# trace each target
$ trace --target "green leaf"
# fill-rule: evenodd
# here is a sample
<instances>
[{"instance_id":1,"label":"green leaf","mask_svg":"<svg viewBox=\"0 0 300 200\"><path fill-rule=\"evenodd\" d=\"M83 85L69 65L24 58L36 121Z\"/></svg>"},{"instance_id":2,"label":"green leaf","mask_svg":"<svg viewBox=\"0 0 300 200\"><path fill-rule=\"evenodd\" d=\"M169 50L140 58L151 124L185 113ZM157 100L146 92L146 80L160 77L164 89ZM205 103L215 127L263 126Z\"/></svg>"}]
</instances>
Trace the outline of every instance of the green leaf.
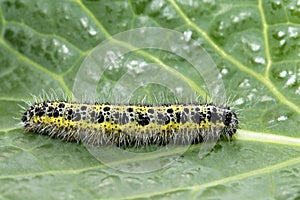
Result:
<instances>
[{"instance_id":1,"label":"green leaf","mask_svg":"<svg viewBox=\"0 0 300 200\"><path fill-rule=\"evenodd\" d=\"M234 0L152 0L123 1L87 0L0 0L0 64L0 199L168 199L300 199L300 193L300 47L300 11L299 2L295 0L248 0L244 1ZM178 158L176 149L158 153L153 156L143 156L139 162L153 165L158 161L164 163L177 157L171 164L157 170L146 173L129 173L117 169L126 166L130 169L135 169L137 160L132 158L116 160L106 163L98 161L83 144L69 143L32 133L25 133L19 123L23 111L19 106L27 106L24 100L34 102L32 95L39 96L45 92L50 95L55 92L59 95L61 90L67 96L71 97L75 78L82 63L98 44L118 33L140 27L159 27L179 31L185 36L199 42L216 64L221 75L229 101L237 112L240 120L240 128L233 141L220 141L210 153L202 159L198 158L199 149L202 145L193 145ZM126 54L120 61L120 66L133 62L159 63L174 77L184 80L198 93L202 95L206 90L203 79L195 74L192 65L182 58L164 51L152 49L143 49ZM105 71L97 88L97 92L109 95L110 89L120 80L126 71L122 69ZM171 102L170 91L153 84L138 89L135 94L138 102L146 94L149 101L153 101L158 95L165 94L163 100Z\"/></svg>"}]
</instances>

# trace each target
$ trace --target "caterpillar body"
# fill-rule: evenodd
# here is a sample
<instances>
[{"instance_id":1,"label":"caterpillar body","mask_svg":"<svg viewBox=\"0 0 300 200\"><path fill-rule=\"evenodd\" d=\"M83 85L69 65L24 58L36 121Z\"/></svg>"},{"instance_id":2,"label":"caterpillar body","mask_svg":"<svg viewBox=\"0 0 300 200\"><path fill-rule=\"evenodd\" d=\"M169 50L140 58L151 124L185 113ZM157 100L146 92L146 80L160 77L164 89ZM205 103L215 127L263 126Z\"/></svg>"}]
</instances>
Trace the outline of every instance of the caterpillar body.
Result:
<instances>
[{"instance_id":1,"label":"caterpillar body","mask_svg":"<svg viewBox=\"0 0 300 200\"><path fill-rule=\"evenodd\" d=\"M61 101L44 101L32 105L24 113L21 119L26 132L34 132L69 141L81 142L93 145L104 145L110 143L121 146L139 146L151 144L155 144L162 145L171 143L182 144L199 143L210 137L220 137L220 135L229 138L236 132L239 124L237 116L229 107L223 106L217 106L213 104L199 104L153 105L113 105L106 103L102 104L98 103L93 104L85 103L72 103Z\"/></svg>"}]
</instances>

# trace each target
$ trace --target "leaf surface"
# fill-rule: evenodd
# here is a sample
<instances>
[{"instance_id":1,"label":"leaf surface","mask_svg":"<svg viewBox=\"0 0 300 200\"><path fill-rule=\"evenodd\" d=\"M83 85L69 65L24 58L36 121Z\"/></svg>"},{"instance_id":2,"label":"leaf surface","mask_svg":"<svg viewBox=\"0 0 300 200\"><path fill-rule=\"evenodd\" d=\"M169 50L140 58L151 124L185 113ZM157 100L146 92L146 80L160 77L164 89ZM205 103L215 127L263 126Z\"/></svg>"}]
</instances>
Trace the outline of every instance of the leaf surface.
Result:
<instances>
[{"instance_id":1,"label":"leaf surface","mask_svg":"<svg viewBox=\"0 0 300 200\"><path fill-rule=\"evenodd\" d=\"M0 111L0 199L147 199L295 199L300 198L300 65L300 10L297 1L266 0L228 1L152 0L123 1L87 0L0 0L0 23ZM229 100L237 111L240 121L240 128L233 142L220 141L210 154L202 159L198 157L200 145L194 145L169 166L147 173L127 173L114 169L114 166L133 164L135 160L129 159L119 160L108 165L100 162L82 144L68 143L32 133L25 133L19 125L22 110L18 105L26 106L24 100L34 101L33 95L39 96L45 91L49 94L61 91L69 97L72 93L75 76L84 60L98 44L118 33L140 27L160 27L178 31L200 43L216 64L221 75ZM201 86L203 80L195 74L190 65L183 59L159 50L144 49L127 54L122 64L161 61L174 76L186 80L197 91L206 91ZM120 69L116 71L107 71L97 89L105 91L107 85L112 85L122 78L124 71ZM155 84L136 91L137 95L147 93L153 100L163 89ZM162 157L164 153L158 153L155 157L145 156L142 160L154 161ZM171 151L169 157L177 154Z\"/></svg>"}]
</instances>

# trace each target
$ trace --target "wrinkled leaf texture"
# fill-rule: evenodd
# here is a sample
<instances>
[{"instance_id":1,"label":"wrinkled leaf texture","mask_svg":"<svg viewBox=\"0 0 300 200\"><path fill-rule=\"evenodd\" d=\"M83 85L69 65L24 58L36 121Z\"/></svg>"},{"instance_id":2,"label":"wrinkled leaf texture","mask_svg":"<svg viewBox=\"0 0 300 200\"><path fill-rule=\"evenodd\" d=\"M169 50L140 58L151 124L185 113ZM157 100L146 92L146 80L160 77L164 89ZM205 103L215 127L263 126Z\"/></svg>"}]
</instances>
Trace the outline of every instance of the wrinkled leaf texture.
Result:
<instances>
[{"instance_id":1,"label":"wrinkled leaf texture","mask_svg":"<svg viewBox=\"0 0 300 200\"><path fill-rule=\"evenodd\" d=\"M300 193L300 45L300 8L298 0L222 0L125 0L110 1L102 0L0 0L0 8L0 110L0 199L173 199L300 199ZM21 108L17 104L25 106L24 100L34 101L33 94L38 96L44 91L49 93L53 90L61 90L69 96L72 92L73 82L81 63L98 44L113 35L128 30L141 27L159 27L171 29L187 34L191 34L191 38L199 42L212 58L220 71L230 102L234 103L240 119L240 130L232 142L223 141L217 144L211 153L202 159L197 157L199 145L194 145L171 165L153 172L139 174L122 172L103 164L93 157L82 144L68 143L32 133L26 133L18 126ZM184 60L166 56L160 51L143 50L146 54L130 54L125 58L129 60L148 61L153 57L162 61L171 69L175 69L189 81L197 83L197 77L184 68L187 64ZM108 73L103 83L112 83L116 81L116 76ZM148 93L158 90L155 85L142 91ZM145 156L145 160L155 159ZM131 160L124 160L130 164Z\"/></svg>"}]
</instances>

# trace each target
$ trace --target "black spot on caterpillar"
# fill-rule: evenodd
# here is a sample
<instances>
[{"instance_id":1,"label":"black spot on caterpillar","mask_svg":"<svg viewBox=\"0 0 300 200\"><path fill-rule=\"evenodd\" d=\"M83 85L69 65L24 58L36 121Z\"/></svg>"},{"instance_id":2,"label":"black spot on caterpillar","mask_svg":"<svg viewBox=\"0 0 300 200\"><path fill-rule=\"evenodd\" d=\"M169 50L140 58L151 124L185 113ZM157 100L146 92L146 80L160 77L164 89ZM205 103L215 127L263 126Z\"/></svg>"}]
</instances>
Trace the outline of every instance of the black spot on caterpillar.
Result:
<instances>
[{"instance_id":1,"label":"black spot on caterpillar","mask_svg":"<svg viewBox=\"0 0 300 200\"><path fill-rule=\"evenodd\" d=\"M97 103L93 104L77 103L71 103L60 101L46 101L34 104L25 111L21 119L26 132L34 132L55 138L59 138L68 141L82 142L92 145L104 145L110 143L120 146L139 146L151 144L156 144L163 145L171 143L180 144L186 144L203 142L207 138L224 136L229 138L236 133L239 123L236 115L229 107L223 106L217 106L213 104L187 104L167 105L169 104L155 106L151 105L112 105L107 103L103 104Z\"/></svg>"}]
</instances>

